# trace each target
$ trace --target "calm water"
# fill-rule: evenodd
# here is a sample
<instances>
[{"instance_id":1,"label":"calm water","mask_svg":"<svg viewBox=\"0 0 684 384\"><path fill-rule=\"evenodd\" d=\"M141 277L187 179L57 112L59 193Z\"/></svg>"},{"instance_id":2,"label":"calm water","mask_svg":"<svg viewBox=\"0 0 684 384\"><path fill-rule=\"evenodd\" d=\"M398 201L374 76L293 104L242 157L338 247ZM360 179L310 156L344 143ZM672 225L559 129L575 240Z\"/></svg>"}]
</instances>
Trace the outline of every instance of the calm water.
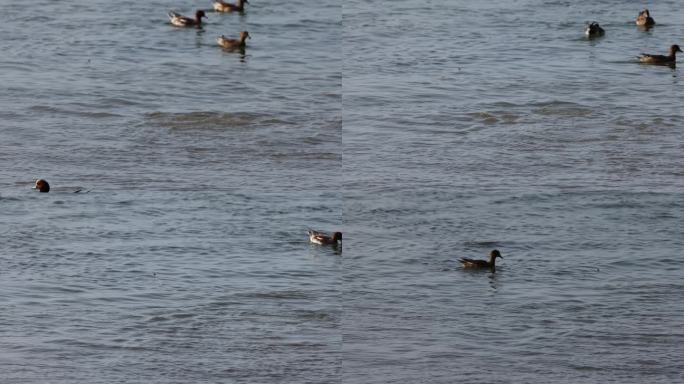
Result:
<instances>
[{"instance_id":1,"label":"calm water","mask_svg":"<svg viewBox=\"0 0 684 384\"><path fill-rule=\"evenodd\" d=\"M176 29L167 24L165 14L170 7L187 14L211 3L117 2L47 2L38 9L16 1L4 1L0 69L0 257L0 381L10 383L456 383L673 383L681 380L684 333L684 263L679 255L684 245L684 98L681 69L639 65L634 57L641 52L665 53L671 44L684 42L684 19L675 0L648 5L658 24L652 31L637 30L632 21L642 5L631 2L491 1L351 1L283 2L255 0L244 15L210 13L205 29ZM344 255L306 243L306 227L345 231ZM505 256L496 274L462 271L458 257L483 257L495 247ZM245 29L253 36L245 55L219 49L214 40L218 34L235 35ZM584 23L594 19L606 29L606 38L588 42L582 35ZM48 194L31 193L30 186L36 177L47 178L54 189Z\"/></svg>"}]
</instances>

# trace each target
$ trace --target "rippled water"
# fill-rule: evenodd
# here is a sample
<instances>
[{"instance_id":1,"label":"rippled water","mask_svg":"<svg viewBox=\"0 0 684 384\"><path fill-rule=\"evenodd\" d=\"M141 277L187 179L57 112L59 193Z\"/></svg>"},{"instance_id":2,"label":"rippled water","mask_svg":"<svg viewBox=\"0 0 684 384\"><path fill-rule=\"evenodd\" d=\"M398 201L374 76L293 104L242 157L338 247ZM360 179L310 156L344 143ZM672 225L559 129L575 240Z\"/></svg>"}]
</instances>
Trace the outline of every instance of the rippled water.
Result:
<instances>
[{"instance_id":1,"label":"rippled water","mask_svg":"<svg viewBox=\"0 0 684 384\"><path fill-rule=\"evenodd\" d=\"M4 4L0 67L0 207L0 381L11 383L201 383L669 383L681 381L683 264L679 254L684 245L684 103L679 68L639 65L635 56L642 52L664 53L684 35L677 1L648 5L658 24L650 31L637 30L632 21L642 5L626 1L576 2L531 0L474 2L440 0L319 2L254 0L244 15L211 13L204 29L176 29L167 24L165 13L171 8L191 15L191 3L91 1L45 3L38 9L16 1ZM344 254L306 243L306 227L345 231ZM458 257L484 257L494 247L504 254L496 273L460 269ZM244 55L216 47L216 35L235 35L245 29L253 36ZM607 30L605 38L589 41L582 36L585 22L596 20ZM48 194L31 193L30 186L36 177L47 178L54 189Z\"/></svg>"},{"instance_id":2,"label":"rippled water","mask_svg":"<svg viewBox=\"0 0 684 384\"><path fill-rule=\"evenodd\" d=\"M196 383L205 382L276 383L331 382L339 378L341 345L340 256L329 249L308 246L305 229L333 230L341 227L341 10L335 2L289 2L289 8L268 0L255 0L244 15L211 13L204 30L172 28L165 15L171 6L184 13L194 13L191 3L121 1L115 4L98 0L31 5L14 1L3 6L0 77L4 90L0 96L0 298L0 382L6 383ZM214 40L220 34L234 36L246 29L253 36L244 55L219 49ZM30 186L36 177L46 178L54 189L48 194L31 193Z\"/></svg>"},{"instance_id":3,"label":"rippled water","mask_svg":"<svg viewBox=\"0 0 684 384\"><path fill-rule=\"evenodd\" d=\"M400 1L382 3L354 1L344 10L343 144L346 234L345 267L343 382L350 383L668 383L681 381L682 329L684 290L681 251L684 245L684 101L680 69L639 65L635 57L641 52L665 53L671 44L682 43L682 20L676 2L660 2L649 7L658 25L646 33L632 24L641 4L623 1L596 2L522 1L465 2L437 0L424 2ZM495 274L466 272L458 267L458 257L484 257L496 247L504 256ZM584 22L596 20L607 30L604 39L589 41L583 38Z\"/></svg>"}]
</instances>

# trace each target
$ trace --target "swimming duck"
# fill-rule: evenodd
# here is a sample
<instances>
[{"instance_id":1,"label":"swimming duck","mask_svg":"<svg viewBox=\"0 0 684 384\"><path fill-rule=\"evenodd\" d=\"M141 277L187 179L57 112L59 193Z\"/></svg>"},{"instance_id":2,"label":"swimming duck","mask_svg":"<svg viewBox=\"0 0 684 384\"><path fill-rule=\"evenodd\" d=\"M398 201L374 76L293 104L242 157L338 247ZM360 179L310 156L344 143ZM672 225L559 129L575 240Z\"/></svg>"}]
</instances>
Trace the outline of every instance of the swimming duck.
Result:
<instances>
[{"instance_id":1,"label":"swimming duck","mask_svg":"<svg viewBox=\"0 0 684 384\"><path fill-rule=\"evenodd\" d=\"M460 261L464 268L476 268L480 269L489 268L493 273L495 270L495 260L497 257L503 259L499 251L495 249L491 251L490 256L490 261L482 260L478 260L466 258L461 258Z\"/></svg>"},{"instance_id":2,"label":"swimming duck","mask_svg":"<svg viewBox=\"0 0 684 384\"><path fill-rule=\"evenodd\" d=\"M666 55L661 55L641 54L639 57L640 62L650 64L675 64L676 60L676 52L683 52L678 45L672 45L669 50L669 55L665 56Z\"/></svg>"},{"instance_id":3,"label":"swimming duck","mask_svg":"<svg viewBox=\"0 0 684 384\"><path fill-rule=\"evenodd\" d=\"M603 36L605 34L605 30L602 28L600 26L597 22L591 22L587 27L585 31L585 35L590 38Z\"/></svg>"},{"instance_id":4,"label":"swimming duck","mask_svg":"<svg viewBox=\"0 0 684 384\"><path fill-rule=\"evenodd\" d=\"M227 3L221 0L213 0L213 6L214 10L218 12L234 12L232 11L240 12L244 12L244 4L249 4L249 0L237 0L236 4Z\"/></svg>"},{"instance_id":5,"label":"swimming duck","mask_svg":"<svg viewBox=\"0 0 684 384\"><path fill-rule=\"evenodd\" d=\"M39 179L35 182L35 186L32 188L38 190L39 192L46 193L50 191L50 187L47 181L43 179Z\"/></svg>"},{"instance_id":6,"label":"swimming duck","mask_svg":"<svg viewBox=\"0 0 684 384\"><path fill-rule=\"evenodd\" d=\"M651 27L651 26L655 25L655 23L654 19L650 17L650 14L648 9L643 9L645 10L641 11L636 19L636 25L639 26Z\"/></svg>"},{"instance_id":7,"label":"swimming duck","mask_svg":"<svg viewBox=\"0 0 684 384\"><path fill-rule=\"evenodd\" d=\"M335 246L342 241L342 232L336 232L331 236L325 234L314 230L308 229L309 238L310 242L321 245L331 245Z\"/></svg>"},{"instance_id":8,"label":"swimming duck","mask_svg":"<svg viewBox=\"0 0 684 384\"><path fill-rule=\"evenodd\" d=\"M201 27L202 21L202 17L207 17L203 10L197 10L194 19L180 14L174 11L169 11L168 15L170 20L170 23L175 26L182 27L189 27L194 26Z\"/></svg>"},{"instance_id":9,"label":"swimming duck","mask_svg":"<svg viewBox=\"0 0 684 384\"><path fill-rule=\"evenodd\" d=\"M251 37L247 31L241 31L239 39L229 39L222 35L217 38L217 42L221 47L229 49L233 48L244 48L246 45L246 39Z\"/></svg>"}]
</instances>

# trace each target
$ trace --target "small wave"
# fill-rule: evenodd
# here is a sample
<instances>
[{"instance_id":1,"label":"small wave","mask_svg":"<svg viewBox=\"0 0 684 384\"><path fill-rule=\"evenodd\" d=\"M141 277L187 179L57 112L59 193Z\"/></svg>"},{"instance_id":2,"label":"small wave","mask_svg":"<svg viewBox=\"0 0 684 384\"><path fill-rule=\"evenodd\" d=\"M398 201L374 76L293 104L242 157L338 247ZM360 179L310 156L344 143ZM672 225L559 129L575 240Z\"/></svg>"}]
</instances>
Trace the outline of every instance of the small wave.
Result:
<instances>
[{"instance_id":1,"label":"small wave","mask_svg":"<svg viewBox=\"0 0 684 384\"><path fill-rule=\"evenodd\" d=\"M102 118L100 119L120 117L120 115L112 113L106 112L90 112L67 109L59 108L51 106L43 105L35 105L28 108L29 111L57 115L64 115L84 117L93 118Z\"/></svg>"},{"instance_id":2,"label":"small wave","mask_svg":"<svg viewBox=\"0 0 684 384\"><path fill-rule=\"evenodd\" d=\"M531 104L537 109L532 109L534 113L545 116L583 117L587 117L595 113L590 107L588 107L577 103L558 101L554 101L550 102L544 102Z\"/></svg>"},{"instance_id":3,"label":"small wave","mask_svg":"<svg viewBox=\"0 0 684 384\"><path fill-rule=\"evenodd\" d=\"M673 115L675 116L658 117L651 119L647 119L643 120L641 119L629 118L622 116L616 118L612 120L612 123L617 126L636 129L643 132L649 130L655 133L659 132L658 128L667 127L674 128L672 127L677 127L681 124L682 116Z\"/></svg>"},{"instance_id":4,"label":"small wave","mask_svg":"<svg viewBox=\"0 0 684 384\"><path fill-rule=\"evenodd\" d=\"M328 160L335 161L341 161L342 157L341 153L329 153L321 152L317 153L313 152L294 152L290 153L275 153L271 155L272 158L278 160L299 160L322 161Z\"/></svg>"},{"instance_id":5,"label":"small wave","mask_svg":"<svg viewBox=\"0 0 684 384\"><path fill-rule=\"evenodd\" d=\"M196 129L207 129L211 130L224 129L247 128L261 126L267 126L288 125L293 123L269 115L250 113L229 113L205 111L203 112L175 113L159 112L148 113L145 118L154 125L159 126L166 127L173 130Z\"/></svg>"},{"instance_id":6,"label":"small wave","mask_svg":"<svg viewBox=\"0 0 684 384\"><path fill-rule=\"evenodd\" d=\"M463 245L468 248L484 248L501 247L502 243L498 241L465 241L464 240Z\"/></svg>"},{"instance_id":7,"label":"small wave","mask_svg":"<svg viewBox=\"0 0 684 384\"><path fill-rule=\"evenodd\" d=\"M484 111L480 112L469 113L468 116L474 120L478 120L485 124L495 124L499 123L508 124L512 124L517 123L521 116L518 114L508 111Z\"/></svg>"},{"instance_id":8,"label":"small wave","mask_svg":"<svg viewBox=\"0 0 684 384\"><path fill-rule=\"evenodd\" d=\"M339 320L339 315L337 314L324 311L308 310L299 310L294 313L295 318L302 320L308 320L326 322L333 322Z\"/></svg>"},{"instance_id":9,"label":"small wave","mask_svg":"<svg viewBox=\"0 0 684 384\"><path fill-rule=\"evenodd\" d=\"M300 291L292 290L286 291L257 292L239 294L238 296L261 299L306 299L310 298L310 295L304 292Z\"/></svg>"},{"instance_id":10,"label":"small wave","mask_svg":"<svg viewBox=\"0 0 684 384\"><path fill-rule=\"evenodd\" d=\"M20 119L21 117L21 115L14 112L8 111L0 111L0 119L7 120L11 120Z\"/></svg>"}]
</instances>

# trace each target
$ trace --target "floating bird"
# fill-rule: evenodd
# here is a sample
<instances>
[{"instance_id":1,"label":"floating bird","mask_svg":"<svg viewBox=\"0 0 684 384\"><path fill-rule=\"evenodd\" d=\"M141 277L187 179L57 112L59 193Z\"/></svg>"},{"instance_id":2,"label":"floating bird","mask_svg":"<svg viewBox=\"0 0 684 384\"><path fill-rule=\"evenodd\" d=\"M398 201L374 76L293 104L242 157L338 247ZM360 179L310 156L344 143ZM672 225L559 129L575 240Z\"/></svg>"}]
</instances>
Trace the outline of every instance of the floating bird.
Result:
<instances>
[{"instance_id":1,"label":"floating bird","mask_svg":"<svg viewBox=\"0 0 684 384\"><path fill-rule=\"evenodd\" d=\"M229 39L222 35L217 38L217 42L221 47L229 49L240 48L244 48L246 45L246 39L251 37L247 31L241 31L239 39Z\"/></svg>"},{"instance_id":2,"label":"floating bird","mask_svg":"<svg viewBox=\"0 0 684 384\"><path fill-rule=\"evenodd\" d=\"M644 9L644 10L640 12L636 19L636 25L638 26L651 27L655 25L655 23L654 19L650 17L650 14L648 9Z\"/></svg>"},{"instance_id":3,"label":"floating bird","mask_svg":"<svg viewBox=\"0 0 684 384\"><path fill-rule=\"evenodd\" d=\"M489 268L493 272L495 272L495 260L497 257L503 259L499 251L495 249L491 251L490 256L490 261L482 260L478 260L466 258L461 258L460 261L464 268L475 268L480 269Z\"/></svg>"},{"instance_id":4,"label":"floating bird","mask_svg":"<svg viewBox=\"0 0 684 384\"><path fill-rule=\"evenodd\" d=\"M249 4L249 1L245 0L237 0L236 4L227 3L221 0L213 0L213 6L214 10L218 12L244 12L244 4Z\"/></svg>"},{"instance_id":5,"label":"floating bird","mask_svg":"<svg viewBox=\"0 0 684 384\"><path fill-rule=\"evenodd\" d=\"M603 36L605 34L605 30L596 22L592 22L586 27L585 31L585 35L590 38Z\"/></svg>"},{"instance_id":6,"label":"floating bird","mask_svg":"<svg viewBox=\"0 0 684 384\"><path fill-rule=\"evenodd\" d=\"M650 64L666 64L670 65L675 64L676 60L676 52L683 52L678 45L672 45L669 50L669 55L665 56L666 55L661 55L641 54L639 57L640 62Z\"/></svg>"},{"instance_id":7,"label":"floating bird","mask_svg":"<svg viewBox=\"0 0 684 384\"><path fill-rule=\"evenodd\" d=\"M331 245L335 246L342 242L342 232L336 232L331 236L325 234L314 230L308 229L309 238L310 242L321 245Z\"/></svg>"},{"instance_id":8,"label":"floating bird","mask_svg":"<svg viewBox=\"0 0 684 384\"><path fill-rule=\"evenodd\" d=\"M47 181L43 179L39 179L35 182L35 187L34 185L33 189L37 189L39 192L46 193L50 191L50 187Z\"/></svg>"},{"instance_id":9,"label":"floating bird","mask_svg":"<svg viewBox=\"0 0 684 384\"><path fill-rule=\"evenodd\" d=\"M175 26L182 27L190 27L194 26L201 27L202 23L202 18L207 16L203 10L197 10L195 14L195 19L180 14L174 11L169 11L168 15L170 20L170 23Z\"/></svg>"}]
</instances>

